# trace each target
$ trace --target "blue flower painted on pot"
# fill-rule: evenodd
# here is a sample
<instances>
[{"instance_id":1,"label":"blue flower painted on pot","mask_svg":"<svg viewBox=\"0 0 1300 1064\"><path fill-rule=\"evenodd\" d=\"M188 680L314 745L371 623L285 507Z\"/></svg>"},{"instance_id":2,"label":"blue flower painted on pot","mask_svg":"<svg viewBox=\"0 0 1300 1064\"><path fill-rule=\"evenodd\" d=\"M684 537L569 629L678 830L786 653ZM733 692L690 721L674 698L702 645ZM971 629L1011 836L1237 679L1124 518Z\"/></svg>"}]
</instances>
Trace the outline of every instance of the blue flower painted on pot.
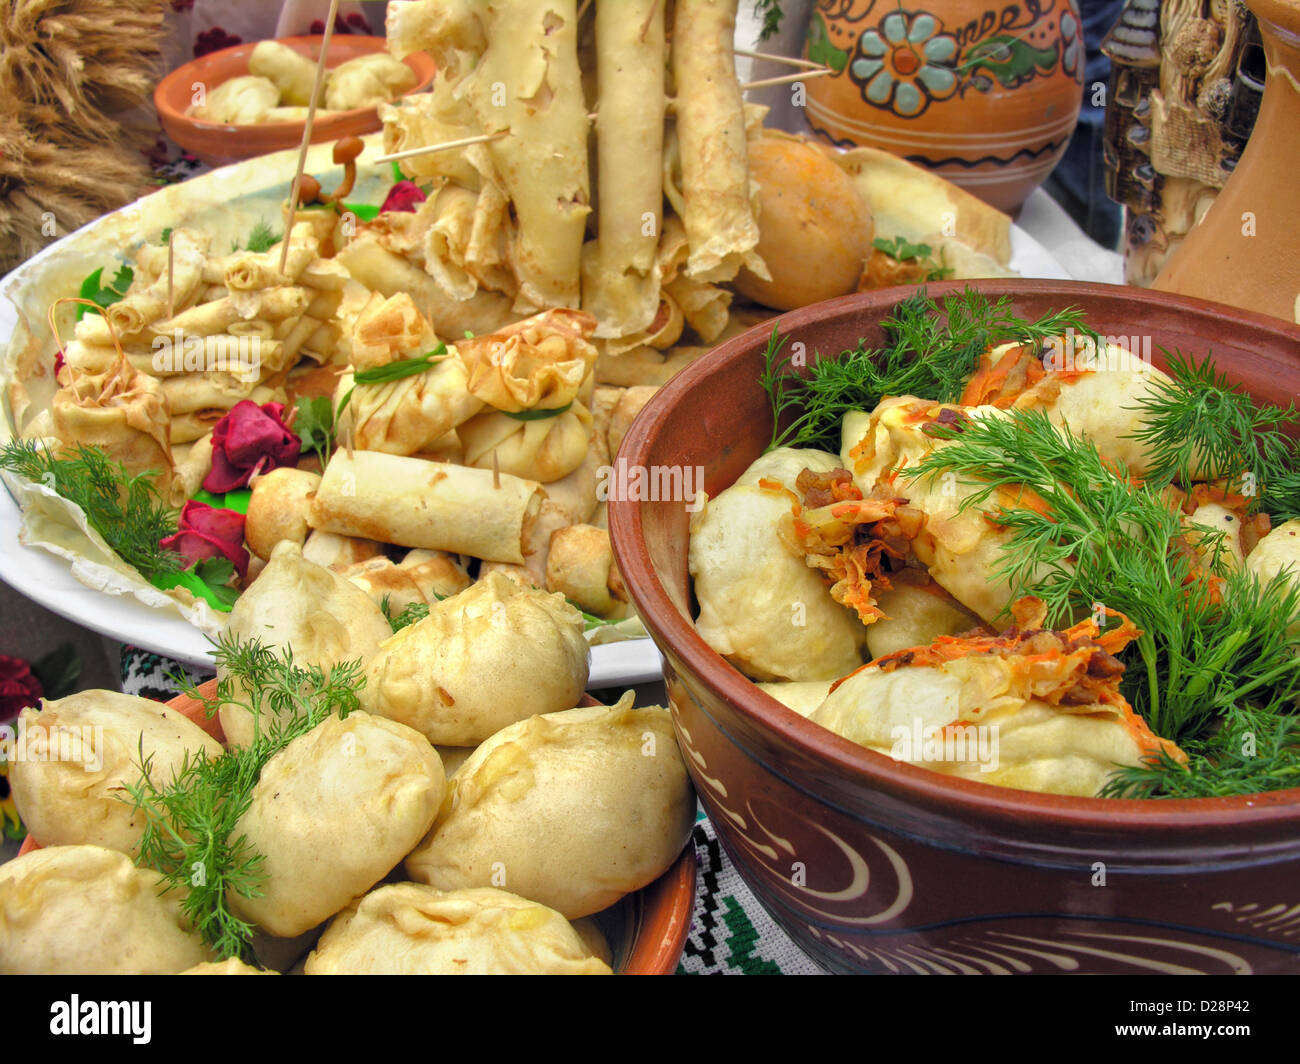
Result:
<instances>
[{"instance_id":1,"label":"blue flower painted on pot","mask_svg":"<svg viewBox=\"0 0 1300 1064\"><path fill-rule=\"evenodd\" d=\"M862 33L856 45L857 56L850 66L850 75L859 84L864 99L871 104L906 118L921 114L932 100L942 100L954 95L959 80L951 66L959 48L954 36L940 32L940 22L930 13L895 10L886 15L878 26Z\"/></svg>"}]
</instances>

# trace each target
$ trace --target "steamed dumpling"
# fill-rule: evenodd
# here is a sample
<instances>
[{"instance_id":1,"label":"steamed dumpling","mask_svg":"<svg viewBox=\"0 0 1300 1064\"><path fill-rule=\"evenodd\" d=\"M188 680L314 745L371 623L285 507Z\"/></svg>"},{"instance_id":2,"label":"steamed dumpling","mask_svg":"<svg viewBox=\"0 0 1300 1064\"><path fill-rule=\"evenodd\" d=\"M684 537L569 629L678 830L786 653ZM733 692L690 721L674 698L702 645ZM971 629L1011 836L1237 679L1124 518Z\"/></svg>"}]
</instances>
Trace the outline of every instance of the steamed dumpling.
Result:
<instances>
[{"instance_id":1,"label":"steamed dumpling","mask_svg":"<svg viewBox=\"0 0 1300 1064\"><path fill-rule=\"evenodd\" d=\"M247 898L232 891L227 896L232 910L276 936L292 938L328 919L373 886L407 854L430 827L444 795L445 781L440 758L425 738L406 726L356 711L345 719L331 718L291 742L265 765L249 806L232 834L245 836L254 850L264 856L261 897Z\"/></svg>"},{"instance_id":2,"label":"steamed dumpling","mask_svg":"<svg viewBox=\"0 0 1300 1064\"><path fill-rule=\"evenodd\" d=\"M143 815L134 811L125 787L140 782L142 758L150 760L152 781L161 787L171 780L185 759L202 753L213 759L222 753L221 745L178 711L157 702L112 691L90 690L45 703L42 710L25 709L18 722L28 755L13 761L8 770L18 812L33 836L45 846L88 844L134 854L145 826Z\"/></svg>"},{"instance_id":3,"label":"steamed dumpling","mask_svg":"<svg viewBox=\"0 0 1300 1064\"><path fill-rule=\"evenodd\" d=\"M367 667L367 682L360 695L365 710L410 725L435 743L456 746L476 745L507 725L538 713L571 708L580 698L588 677L587 649L581 614L557 595L519 586L500 572L492 572L464 592L433 605L426 618L394 634L379 649Z\"/></svg>"},{"instance_id":4,"label":"steamed dumpling","mask_svg":"<svg viewBox=\"0 0 1300 1064\"><path fill-rule=\"evenodd\" d=\"M279 91L273 81L263 77L248 75L229 79L208 93L205 102L194 110L194 116L203 120L225 124L248 125L260 123L265 119L268 111L276 106L279 98Z\"/></svg>"},{"instance_id":5,"label":"steamed dumpling","mask_svg":"<svg viewBox=\"0 0 1300 1064\"><path fill-rule=\"evenodd\" d=\"M613 974L565 918L546 907L498 889L484 888L445 893L422 884L398 883L377 889L334 919L307 960L304 970L307 975L358 974Z\"/></svg>"},{"instance_id":6,"label":"steamed dumpling","mask_svg":"<svg viewBox=\"0 0 1300 1064\"><path fill-rule=\"evenodd\" d=\"M256 639L273 648L291 648L296 663L317 665L326 670L335 663L371 660L382 641L393 633L380 607L363 591L339 575L304 559L301 546L285 539L275 547L268 565L232 608L227 631L242 641ZM244 707L227 701L220 709L220 717L229 745L244 746L252 741L255 731L253 715Z\"/></svg>"},{"instance_id":7,"label":"steamed dumpling","mask_svg":"<svg viewBox=\"0 0 1300 1064\"><path fill-rule=\"evenodd\" d=\"M0 975L83 975L174 974L210 959L209 952L181 915L179 893L158 896L164 881L152 870L136 867L125 853L96 846L60 846L35 850L0 866Z\"/></svg>"},{"instance_id":8,"label":"steamed dumpling","mask_svg":"<svg viewBox=\"0 0 1300 1064\"><path fill-rule=\"evenodd\" d=\"M373 106L388 101L414 87L418 79L410 67L383 52L358 57L341 64L329 72L326 84L325 105L332 110L346 110Z\"/></svg>"},{"instance_id":9,"label":"steamed dumpling","mask_svg":"<svg viewBox=\"0 0 1300 1064\"><path fill-rule=\"evenodd\" d=\"M445 890L496 885L548 906L570 918L590 915L653 881L672 864L687 841L694 822L696 802L675 739L670 715L660 707L633 709L631 691L615 707L595 706L536 716L503 729L480 746L451 780L445 805L432 832L405 861L410 877Z\"/></svg>"}]
</instances>

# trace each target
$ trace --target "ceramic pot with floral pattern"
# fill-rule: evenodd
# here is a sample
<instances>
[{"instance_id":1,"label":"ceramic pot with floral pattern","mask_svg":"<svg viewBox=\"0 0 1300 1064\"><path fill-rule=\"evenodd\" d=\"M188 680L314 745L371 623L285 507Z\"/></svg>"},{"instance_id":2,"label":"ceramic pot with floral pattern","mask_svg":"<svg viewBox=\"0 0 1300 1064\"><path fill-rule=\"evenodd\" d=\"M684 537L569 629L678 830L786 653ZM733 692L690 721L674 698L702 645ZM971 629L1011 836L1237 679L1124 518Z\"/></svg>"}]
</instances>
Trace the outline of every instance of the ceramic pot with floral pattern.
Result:
<instances>
[{"instance_id":1,"label":"ceramic pot with floral pattern","mask_svg":"<svg viewBox=\"0 0 1300 1064\"><path fill-rule=\"evenodd\" d=\"M806 82L807 116L813 129L840 146L868 145L927 166L1003 211L1014 212L1060 160L1076 123L1082 98L1085 54L1081 20L1074 0L838 0L817 0L807 30L805 54L836 73Z\"/></svg>"}]
</instances>

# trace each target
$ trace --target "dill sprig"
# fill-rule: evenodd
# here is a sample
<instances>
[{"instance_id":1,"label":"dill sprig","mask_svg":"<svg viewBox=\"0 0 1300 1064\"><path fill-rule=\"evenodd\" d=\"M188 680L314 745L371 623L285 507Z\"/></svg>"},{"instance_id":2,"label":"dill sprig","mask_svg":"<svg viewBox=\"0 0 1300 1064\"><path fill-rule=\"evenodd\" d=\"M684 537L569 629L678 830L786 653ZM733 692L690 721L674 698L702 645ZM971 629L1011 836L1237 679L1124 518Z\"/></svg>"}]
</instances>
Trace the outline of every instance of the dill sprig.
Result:
<instances>
[{"instance_id":1,"label":"dill sprig","mask_svg":"<svg viewBox=\"0 0 1300 1064\"><path fill-rule=\"evenodd\" d=\"M203 940L222 958L235 956L252 963L251 940L254 928L228 908L230 893L253 899L261 895L264 856L255 852L245 836L233 833L251 804L253 791L268 760L331 715L346 716L359 707L358 692L365 682L361 661L336 664L327 672L316 665L295 665L291 650L273 650L256 641L242 643L224 633L213 654L222 673L214 698L205 697L187 680L184 693L203 702L210 717L224 702L242 706L253 715L256 730L250 746L228 749L213 759L202 753L187 756L171 781L153 780L151 758L140 757L141 780L125 788L135 809L143 814L145 825L137 862L159 871L168 890L183 890L182 910Z\"/></svg>"},{"instance_id":2,"label":"dill sprig","mask_svg":"<svg viewBox=\"0 0 1300 1064\"><path fill-rule=\"evenodd\" d=\"M1198 770L1212 780L1211 747L1199 747L1237 713L1274 721L1291 720L1292 701L1300 691L1300 636L1289 630L1300 613L1300 590L1283 576L1263 584L1246 571L1216 571L1197 560L1179 515L1150 484L1133 485L1123 467L1103 459L1093 444L1052 426L1042 411L1014 411L1006 416L980 418L938 432L949 440L920 462L914 475L927 478L951 471L975 488L962 505L983 506L1030 490L1034 503L1001 502L988 507L991 519L1011 533L995 572L1010 583L1013 598L1032 593L1045 601L1053 627L1093 610L1097 602L1126 614L1143 632L1121 656L1127 667L1120 690L1157 733L1205 754ZM1257 758L1236 767L1235 785L1259 792L1292 784L1291 760L1300 766L1300 750L1284 744L1273 759ZM1213 557L1224 533L1197 529L1197 546ZM1153 764L1151 771L1173 771Z\"/></svg>"},{"instance_id":3,"label":"dill sprig","mask_svg":"<svg viewBox=\"0 0 1300 1064\"><path fill-rule=\"evenodd\" d=\"M1195 481L1225 481L1231 489L1256 499L1281 489L1280 510L1293 509L1297 495L1295 446L1283 429L1296 426L1300 418L1293 404L1285 408L1257 403L1218 371L1211 354L1199 361L1176 350L1165 353L1171 380L1153 376L1151 391L1138 402L1143 414L1143 427L1132 435L1146 445L1149 458L1148 481L1163 485L1176 481L1187 487Z\"/></svg>"},{"instance_id":4,"label":"dill sprig","mask_svg":"<svg viewBox=\"0 0 1300 1064\"><path fill-rule=\"evenodd\" d=\"M130 476L121 463L110 458L101 448L79 444L52 451L32 441L11 440L0 449L0 468L34 483L44 483L83 511L89 525L97 531L116 554L147 578L184 569L182 556L159 546L160 540L177 532L177 514L162 499L148 472Z\"/></svg>"},{"instance_id":5,"label":"dill sprig","mask_svg":"<svg viewBox=\"0 0 1300 1064\"><path fill-rule=\"evenodd\" d=\"M428 617L430 609L429 604L421 602L411 602L395 615L390 611L389 596L385 595L381 603L381 607L394 633L395 633Z\"/></svg>"},{"instance_id":6,"label":"dill sprig","mask_svg":"<svg viewBox=\"0 0 1300 1064\"><path fill-rule=\"evenodd\" d=\"M945 296L942 308L922 290L895 306L892 316L881 323L888 344L880 349L867 349L864 344L837 357L816 360L805 377L791 354L783 354L788 337L779 337L774 327L759 382L768 394L775 422L769 450L782 446L816 447L838 453L841 419L852 410L871 410L886 396L910 395L942 402L956 402L986 349L1009 341L1038 346L1072 328L1082 335L1096 336L1082 321L1081 312L1071 307L1031 322L1013 314L1010 297L1002 296L994 303L977 290L968 288Z\"/></svg>"}]
</instances>

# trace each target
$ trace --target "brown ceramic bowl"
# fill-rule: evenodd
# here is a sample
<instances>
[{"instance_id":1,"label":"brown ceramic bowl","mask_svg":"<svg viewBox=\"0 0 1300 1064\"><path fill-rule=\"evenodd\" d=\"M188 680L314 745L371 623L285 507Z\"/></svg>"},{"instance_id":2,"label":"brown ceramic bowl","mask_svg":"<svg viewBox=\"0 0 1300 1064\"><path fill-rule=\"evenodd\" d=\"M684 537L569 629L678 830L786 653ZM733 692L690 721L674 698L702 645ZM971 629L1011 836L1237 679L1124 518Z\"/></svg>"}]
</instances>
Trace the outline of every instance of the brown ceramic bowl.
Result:
<instances>
[{"instance_id":1,"label":"brown ceramic bowl","mask_svg":"<svg viewBox=\"0 0 1300 1064\"><path fill-rule=\"evenodd\" d=\"M1297 972L1300 960L1300 789L1226 799L1138 801L1072 798L1011 790L947 777L864 749L799 716L759 690L706 644L695 630L687 565L688 515L683 501L633 501L611 497L609 519L616 560L640 615L663 653L671 710L695 785L727 852L760 901L799 945L828 969L879 972ZM1203 301L1120 287L1050 281L978 282L989 296L1009 295L1022 318L1077 304L1102 335L1150 335L1153 346L1215 355L1221 367L1259 398L1287 405L1300 386L1300 328ZM625 438L618 460L628 467L700 467L710 496L730 485L767 445L772 419L758 379L772 322L726 342L682 372L649 402ZM879 320L906 291L897 289L840 298L777 318L779 332L805 344L810 357L882 340ZM955 285L931 285L935 296Z\"/></svg>"},{"instance_id":2,"label":"brown ceramic bowl","mask_svg":"<svg viewBox=\"0 0 1300 1064\"><path fill-rule=\"evenodd\" d=\"M696 862L693 844L688 844L678 860L659 879L595 917L614 950L614 965L616 973L627 975L675 975L688 936L693 915L696 883ZM217 716L208 717L201 701L180 694L167 703L223 743L224 736ZM19 856L41 847L29 834L20 848ZM199 688L208 697L214 695L217 681L213 678ZM595 701L584 695L581 705L597 705Z\"/></svg>"},{"instance_id":3,"label":"brown ceramic bowl","mask_svg":"<svg viewBox=\"0 0 1300 1064\"><path fill-rule=\"evenodd\" d=\"M211 89L232 78L249 74L249 58L258 41L213 52L178 68L161 79L154 93L155 106L165 132L176 143L208 164L221 165L301 145L304 121L239 125L229 125L199 120L188 115L196 83ZM312 143L326 142L350 135L360 136L381 129L376 106L351 110L327 116L318 114L313 122ZM332 37L326 65L331 69L353 58L384 51L387 43L382 37L336 36ZM435 64L426 53L416 53L403 60L417 74L417 85L409 92L418 92L428 88L434 76ZM319 36L282 38L278 41L316 62L322 42Z\"/></svg>"}]
</instances>

